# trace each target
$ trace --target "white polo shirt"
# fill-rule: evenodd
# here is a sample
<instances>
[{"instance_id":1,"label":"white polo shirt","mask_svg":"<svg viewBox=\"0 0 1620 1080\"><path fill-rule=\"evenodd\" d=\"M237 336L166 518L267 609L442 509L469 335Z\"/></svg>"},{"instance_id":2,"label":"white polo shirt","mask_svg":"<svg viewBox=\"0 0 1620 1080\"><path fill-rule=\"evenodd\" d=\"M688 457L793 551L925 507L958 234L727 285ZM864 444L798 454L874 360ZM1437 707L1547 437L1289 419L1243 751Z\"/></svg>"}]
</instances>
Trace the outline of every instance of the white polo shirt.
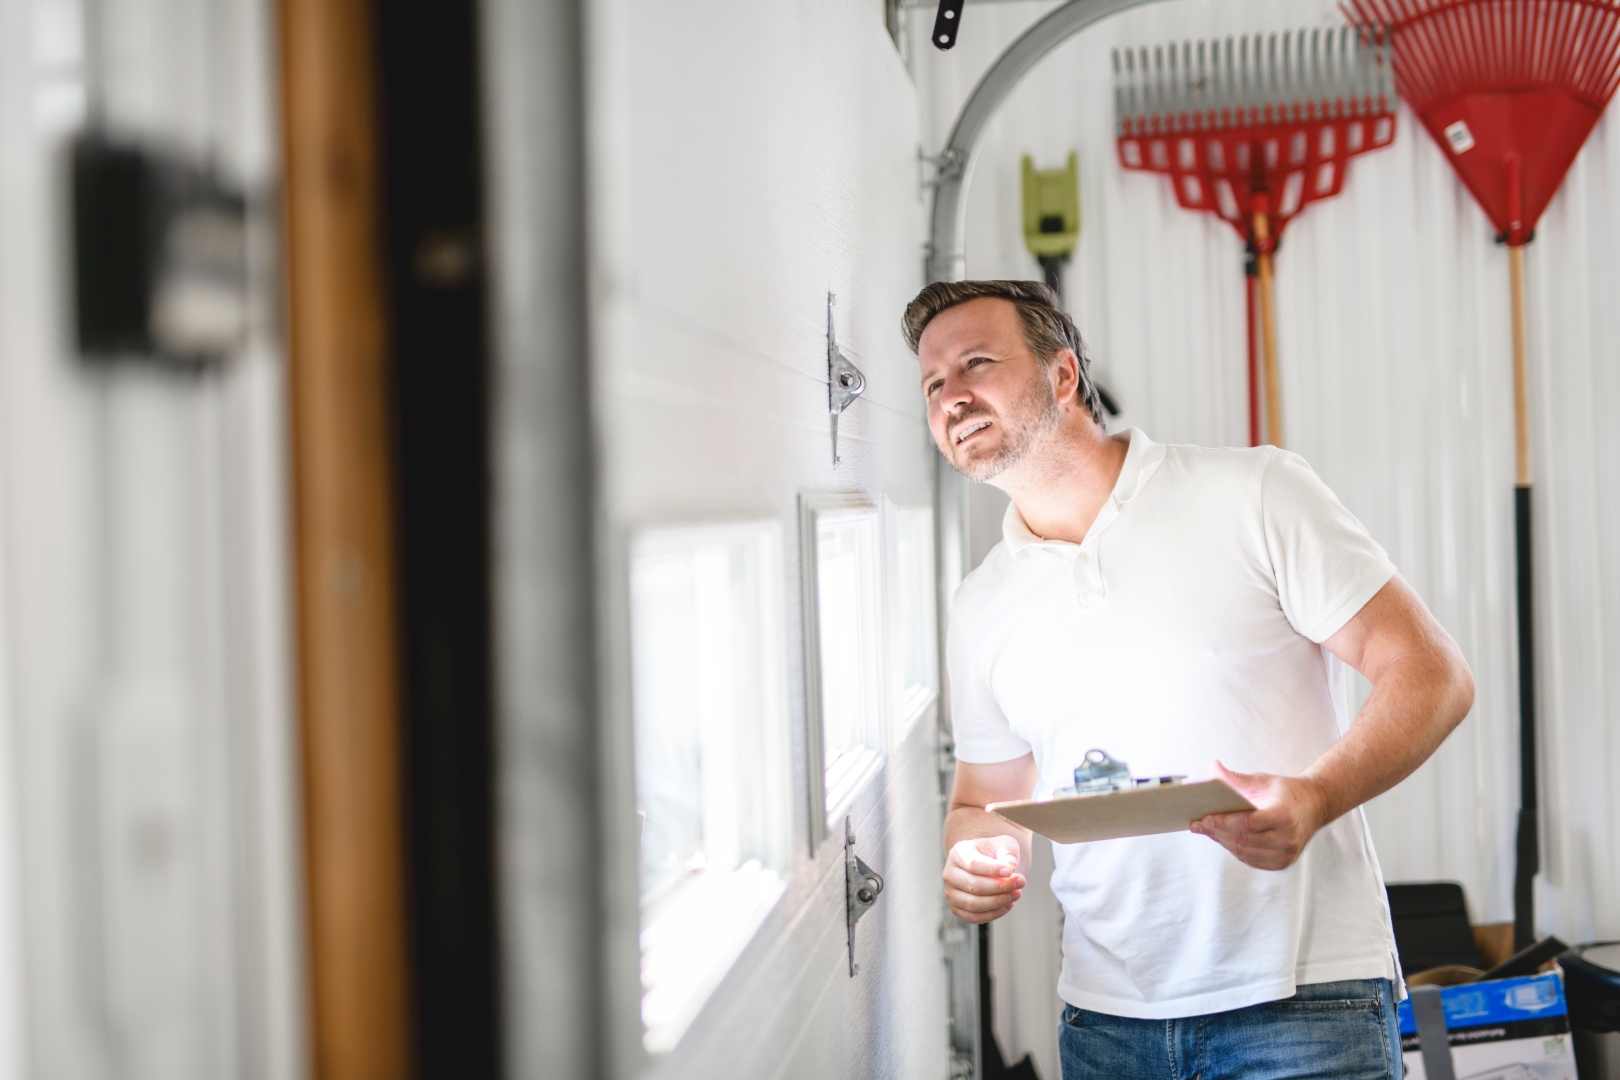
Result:
<instances>
[{"instance_id":1,"label":"white polo shirt","mask_svg":"<svg viewBox=\"0 0 1620 1080\"><path fill-rule=\"evenodd\" d=\"M951 616L948 656L956 756L965 763L995 763L1033 753L1039 770L1036 798L1073 782L1073 769L1093 747L1129 764L1133 775L1210 776L1215 758L1237 771L1296 775L1312 764L1349 726L1343 665L1319 645L1349 621L1396 573L1383 551L1299 456L1272 448L1224 449L1158 445L1133 428L1119 481L1081 545L1043 540L1030 532L1014 506L1006 514L1003 539L960 587ZM1295 864L1282 872L1250 869L1209 838L1185 833L1055 846L1052 886L1066 913L1060 995L1072 1005L1113 1015L1158 1019L1206 1014L1288 997L1306 983L1397 976L1383 882L1363 813L1358 807L1317 833Z\"/></svg>"}]
</instances>

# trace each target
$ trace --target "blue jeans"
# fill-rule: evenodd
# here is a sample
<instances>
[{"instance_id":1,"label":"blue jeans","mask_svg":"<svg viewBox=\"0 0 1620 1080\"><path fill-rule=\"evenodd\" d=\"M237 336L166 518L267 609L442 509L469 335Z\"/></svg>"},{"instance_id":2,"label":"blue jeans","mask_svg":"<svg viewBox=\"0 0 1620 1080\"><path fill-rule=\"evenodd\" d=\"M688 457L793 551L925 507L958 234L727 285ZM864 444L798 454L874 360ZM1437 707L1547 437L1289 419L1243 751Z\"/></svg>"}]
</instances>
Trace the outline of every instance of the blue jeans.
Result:
<instances>
[{"instance_id":1,"label":"blue jeans","mask_svg":"<svg viewBox=\"0 0 1620 1080\"><path fill-rule=\"evenodd\" d=\"M1066 1006L1060 1028L1061 1080L1392 1080L1402 1078L1400 1039L1391 981L1376 979L1302 985L1294 997L1221 1013L1168 1020L1130 1019Z\"/></svg>"}]
</instances>

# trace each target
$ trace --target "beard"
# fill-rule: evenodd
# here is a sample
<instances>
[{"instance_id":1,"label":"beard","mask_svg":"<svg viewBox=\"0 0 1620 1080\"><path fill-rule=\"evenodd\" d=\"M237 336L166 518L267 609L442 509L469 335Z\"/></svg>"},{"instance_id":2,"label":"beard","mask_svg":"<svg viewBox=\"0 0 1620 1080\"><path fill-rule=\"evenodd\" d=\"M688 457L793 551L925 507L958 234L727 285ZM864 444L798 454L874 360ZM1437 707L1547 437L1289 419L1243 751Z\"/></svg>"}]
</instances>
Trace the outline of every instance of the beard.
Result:
<instances>
[{"instance_id":1,"label":"beard","mask_svg":"<svg viewBox=\"0 0 1620 1080\"><path fill-rule=\"evenodd\" d=\"M970 446L961 451L951 442L947 459L953 468L968 478L978 482L988 482L1024 460L1060 423L1060 412L1051 386L1043 370L1033 380L1027 392L1013 403L1007 416L1003 417L988 409L978 409L964 414L949 428L954 431L980 417L996 422L1002 438L993 450L978 455Z\"/></svg>"}]
</instances>

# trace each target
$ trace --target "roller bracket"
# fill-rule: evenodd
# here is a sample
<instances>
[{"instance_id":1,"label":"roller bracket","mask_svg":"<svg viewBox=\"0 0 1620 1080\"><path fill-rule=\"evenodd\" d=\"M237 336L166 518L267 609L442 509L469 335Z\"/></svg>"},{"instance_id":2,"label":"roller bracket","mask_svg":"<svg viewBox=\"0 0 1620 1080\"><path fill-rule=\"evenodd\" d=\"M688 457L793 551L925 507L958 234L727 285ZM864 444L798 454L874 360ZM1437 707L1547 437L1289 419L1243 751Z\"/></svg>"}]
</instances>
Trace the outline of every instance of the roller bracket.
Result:
<instances>
[{"instance_id":1,"label":"roller bracket","mask_svg":"<svg viewBox=\"0 0 1620 1080\"><path fill-rule=\"evenodd\" d=\"M855 927L861 917L875 905L884 888L883 877L865 863L854 851L855 838L850 819L846 815L844 852L846 884L846 912L849 970L851 978L860 972L854 957Z\"/></svg>"},{"instance_id":2,"label":"roller bracket","mask_svg":"<svg viewBox=\"0 0 1620 1080\"><path fill-rule=\"evenodd\" d=\"M841 462L838 452L838 425L840 415L867 389L864 374L838 349L834 322L835 294L828 293L827 312L828 383L833 465L835 470Z\"/></svg>"}]
</instances>

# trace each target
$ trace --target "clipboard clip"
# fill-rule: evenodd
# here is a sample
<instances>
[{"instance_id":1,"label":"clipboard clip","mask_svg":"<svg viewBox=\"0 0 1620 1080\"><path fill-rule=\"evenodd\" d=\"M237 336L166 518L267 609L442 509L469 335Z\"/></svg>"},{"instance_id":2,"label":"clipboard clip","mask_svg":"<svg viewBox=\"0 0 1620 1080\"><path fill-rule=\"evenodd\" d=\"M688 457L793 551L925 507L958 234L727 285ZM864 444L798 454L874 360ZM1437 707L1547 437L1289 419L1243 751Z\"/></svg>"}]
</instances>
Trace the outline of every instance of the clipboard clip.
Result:
<instances>
[{"instance_id":1,"label":"clipboard clip","mask_svg":"<svg viewBox=\"0 0 1620 1080\"><path fill-rule=\"evenodd\" d=\"M1074 770L1074 785L1054 791L1054 797L1068 797L1102 795L1141 788L1178 784L1186 777L1182 775L1142 778L1132 778L1127 764L1113 758L1103 750L1094 748L1087 751L1082 761Z\"/></svg>"},{"instance_id":2,"label":"clipboard clip","mask_svg":"<svg viewBox=\"0 0 1620 1080\"><path fill-rule=\"evenodd\" d=\"M1074 770L1074 786L1077 793L1087 793L1096 790L1100 792L1118 790L1121 783L1130 781L1128 765L1113 758L1104 751L1096 748L1087 751L1082 762Z\"/></svg>"}]
</instances>

